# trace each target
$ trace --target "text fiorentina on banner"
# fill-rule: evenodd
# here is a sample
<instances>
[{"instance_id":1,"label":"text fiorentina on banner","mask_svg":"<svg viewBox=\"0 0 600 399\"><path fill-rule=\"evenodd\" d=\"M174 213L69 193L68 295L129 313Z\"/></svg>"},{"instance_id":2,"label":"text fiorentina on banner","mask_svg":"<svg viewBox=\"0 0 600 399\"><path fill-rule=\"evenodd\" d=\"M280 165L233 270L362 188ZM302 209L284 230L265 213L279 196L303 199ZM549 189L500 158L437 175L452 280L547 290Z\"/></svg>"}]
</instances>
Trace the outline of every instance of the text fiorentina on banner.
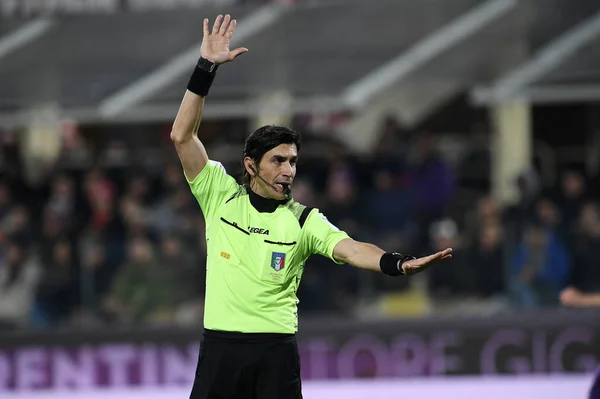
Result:
<instances>
[{"instance_id":1,"label":"text fiorentina on banner","mask_svg":"<svg viewBox=\"0 0 600 399\"><path fill-rule=\"evenodd\" d=\"M0 17L33 17L40 16L105 14L103 15L125 12L140 12L166 10L190 9L212 5L226 6L234 4L239 0L0 0Z\"/></svg>"},{"instance_id":2,"label":"text fiorentina on banner","mask_svg":"<svg viewBox=\"0 0 600 399\"><path fill-rule=\"evenodd\" d=\"M365 323L304 323L299 338L303 377L308 381L316 380L398 378L424 376L591 373L600 361L600 317L595 313L562 313L522 317L483 319L426 320L407 322ZM98 387L116 387L187 386L191 384L196 363L201 329L175 330L171 328L163 331L113 331L109 333L67 333L0 336L0 391L15 391L37 389L86 389Z\"/></svg>"}]
</instances>

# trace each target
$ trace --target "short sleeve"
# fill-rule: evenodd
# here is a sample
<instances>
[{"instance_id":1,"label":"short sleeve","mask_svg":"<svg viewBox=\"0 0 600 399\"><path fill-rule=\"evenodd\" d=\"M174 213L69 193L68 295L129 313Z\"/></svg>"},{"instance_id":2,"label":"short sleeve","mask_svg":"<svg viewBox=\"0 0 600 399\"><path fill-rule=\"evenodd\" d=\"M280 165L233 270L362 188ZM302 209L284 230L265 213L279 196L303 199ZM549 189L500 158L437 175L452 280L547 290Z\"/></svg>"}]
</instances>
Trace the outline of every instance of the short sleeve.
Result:
<instances>
[{"instance_id":1,"label":"short sleeve","mask_svg":"<svg viewBox=\"0 0 600 399\"><path fill-rule=\"evenodd\" d=\"M333 255L334 249L337 244L344 239L349 238L348 234L335 226L322 213L317 210L313 210L308 217L303 227L306 249L309 254L318 254L328 258L341 265L345 262L336 260Z\"/></svg>"},{"instance_id":2,"label":"short sleeve","mask_svg":"<svg viewBox=\"0 0 600 399\"><path fill-rule=\"evenodd\" d=\"M193 181L188 181L192 192L199 204L206 220L211 220L219 206L236 193L239 189L239 185L232 176L228 175L224 167L221 163L210 160Z\"/></svg>"}]
</instances>

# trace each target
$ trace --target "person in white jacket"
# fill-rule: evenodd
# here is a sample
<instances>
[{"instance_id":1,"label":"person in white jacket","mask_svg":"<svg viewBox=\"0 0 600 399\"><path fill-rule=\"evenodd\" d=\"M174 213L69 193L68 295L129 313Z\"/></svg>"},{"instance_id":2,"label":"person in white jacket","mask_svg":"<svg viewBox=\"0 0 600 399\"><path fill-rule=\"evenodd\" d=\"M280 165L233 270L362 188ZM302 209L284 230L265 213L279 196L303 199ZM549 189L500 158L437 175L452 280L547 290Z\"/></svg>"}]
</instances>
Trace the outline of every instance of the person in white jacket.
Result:
<instances>
[{"instance_id":1,"label":"person in white jacket","mask_svg":"<svg viewBox=\"0 0 600 399\"><path fill-rule=\"evenodd\" d=\"M35 259L31 256L27 256L25 244L15 239L8 239L4 245L4 255L0 262L0 328L17 328L26 326L29 322L32 307L41 273L41 268Z\"/></svg>"}]
</instances>

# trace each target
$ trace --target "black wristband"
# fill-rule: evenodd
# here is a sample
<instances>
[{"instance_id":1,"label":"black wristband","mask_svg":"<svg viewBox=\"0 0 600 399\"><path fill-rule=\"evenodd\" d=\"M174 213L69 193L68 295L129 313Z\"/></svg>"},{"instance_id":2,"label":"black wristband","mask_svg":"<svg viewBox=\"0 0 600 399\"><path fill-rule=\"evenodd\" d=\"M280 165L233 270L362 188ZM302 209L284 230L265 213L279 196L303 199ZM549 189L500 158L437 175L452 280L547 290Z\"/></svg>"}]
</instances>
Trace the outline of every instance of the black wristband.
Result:
<instances>
[{"instance_id":1,"label":"black wristband","mask_svg":"<svg viewBox=\"0 0 600 399\"><path fill-rule=\"evenodd\" d=\"M201 69L210 73L216 73L217 69L218 69L219 65L201 57L200 57L198 61L197 66Z\"/></svg>"},{"instance_id":2,"label":"black wristband","mask_svg":"<svg viewBox=\"0 0 600 399\"><path fill-rule=\"evenodd\" d=\"M200 96L205 97L208 93L215 77L218 65L202 58L200 58L189 80L187 87L188 90Z\"/></svg>"},{"instance_id":3,"label":"black wristband","mask_svg":"<svg viewBox=\"0 0 600 399\"><path fill-rule=\"evenodd\" d=\"M380 259L380 268L383 273L387 275L394 276L405 275L401 267L404 262L408 260L415 259L413 256L403 255L399 253L384 253Z\"/></svg>"}]
</instances>

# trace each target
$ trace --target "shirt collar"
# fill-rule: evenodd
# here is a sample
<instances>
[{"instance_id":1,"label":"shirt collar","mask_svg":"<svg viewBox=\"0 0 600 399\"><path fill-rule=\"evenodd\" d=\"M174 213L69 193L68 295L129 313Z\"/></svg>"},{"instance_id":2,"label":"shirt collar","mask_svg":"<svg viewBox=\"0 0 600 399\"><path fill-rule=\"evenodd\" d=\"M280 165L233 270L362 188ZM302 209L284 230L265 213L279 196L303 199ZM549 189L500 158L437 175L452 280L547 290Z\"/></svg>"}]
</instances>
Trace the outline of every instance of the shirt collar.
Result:
<instances>
[{"instance_id":1,"label":"shirt collar","mask_svg":"<svg viewBox=\"0 0 600 399\"><path fill-rule=\"evenodd\" d=\"M286 199L280 200L268 198L263 197L257 194L253 191L247 187L247 191L249 195L250 202L255 209L260 212L264 212L271 213L277 209L279 205L284 205L291 199Z\"/></svg>"}]
</instances>

